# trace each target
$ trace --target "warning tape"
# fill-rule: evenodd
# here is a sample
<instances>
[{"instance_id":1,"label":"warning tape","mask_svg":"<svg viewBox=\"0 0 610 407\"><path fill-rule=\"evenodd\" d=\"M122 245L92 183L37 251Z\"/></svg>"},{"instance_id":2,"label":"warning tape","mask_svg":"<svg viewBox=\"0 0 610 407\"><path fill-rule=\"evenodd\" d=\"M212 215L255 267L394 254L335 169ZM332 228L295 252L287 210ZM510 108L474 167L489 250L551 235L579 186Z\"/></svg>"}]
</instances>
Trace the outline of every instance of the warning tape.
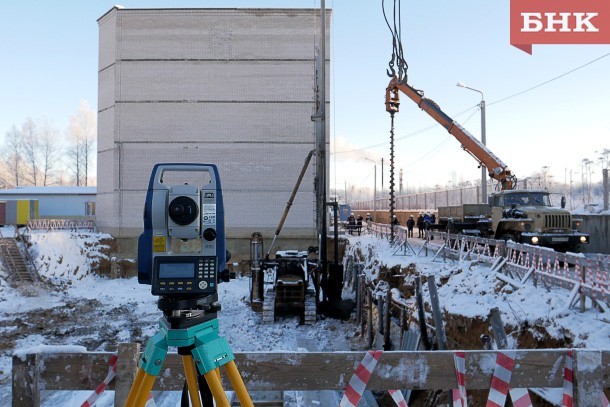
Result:
<instances>
[{"instance_id":1,"label":"warning tape","mask_svg":"<svg viewBox=\"0 0 610 407\"><path fill-rule=\"evenodd\" d=\"M339 404L340 407L356 407L359 403L372 374L383 351L377 350L369 350L365 355L362 361L359 363L346 388L343 396ZM398 407L408 407L408 406L400 390L387 390Z\"/></svg>"},{"instance_id":2,"label":"warning tape","mask_svg":"<svg viewBox=\"0 0 610 407\"><path fill-rule=\"evenodd\" d=\"M452 389L453 401L453 407L467 407L466 385L465 380L465 351L455 351L454 354L454 361L457 379L458 389Z\"/></svg>"},{"instance_id":3,"label":"warning tape","mask_svg":"<svg viewBox=\"0 0 610 407\"><path fill-rule=\"evenodd\" d=\"M99 397L105 390L109 383L114 379L116 375L117 356L118 355L114 354L109 357L109 368L108 373L105 379L97 387L89 397L84 403L82 403L81 407L88 407L92 406Z\"/></svg>"},{"instance_id":4,"label":"warning tape","mask_svg":"<svg viewBox=\"0 0 610 407\"><path fill-rule=\"evenodd\" d=\"M527 389L517 389L509 388L510 381L512 376L512 372L515 364L515 359L516 353L512 351L499 351L496 357L496 366L493 375L486 407L503 407L506 402L507 394L510 393L511 398L515 407L532 407L532 403Z\"/></svg>"},{"instance_id":5,"label":"warning tape","mask_svg":"<svg viewBox=\"0 0 610 407\"><path fill-rule=\"evenodd\" d=\"M562 407L573 407L573 367L572 350L568 350L565 360L564 373L564 381L563 390Z\"/></svg>"},{"instance_id":6,"label":"warning tape","mask_svg":"<svg viewBox=\"0 0 610 407\"><path fill-rule=\"evenodd\" d=\"M81 404L81 407L91 407L105 390L109 384L114 379L116 375L117 361L117 354L112 354L109 359L109 369L108 373L106 377L97 387L92 393L86 401ZM145 407L155 407L156 405L153 398L151 393L149 396L145 404Z\"/></svg>"},{"instance_id":7,"label":"warning tape","mask_svg":"<svg viewBox=\"0 0 610 407\"><path fill-rule=\"evenodd\" d=\"M562 407L573 407L573 385L574 381L573 370L573 350L568 350L565 360L564 375L563 396L562 403ZM609 407L610 403L605 395L602 390L601 394L602 402L602 407Z\"/></svg>"}]
</instances>

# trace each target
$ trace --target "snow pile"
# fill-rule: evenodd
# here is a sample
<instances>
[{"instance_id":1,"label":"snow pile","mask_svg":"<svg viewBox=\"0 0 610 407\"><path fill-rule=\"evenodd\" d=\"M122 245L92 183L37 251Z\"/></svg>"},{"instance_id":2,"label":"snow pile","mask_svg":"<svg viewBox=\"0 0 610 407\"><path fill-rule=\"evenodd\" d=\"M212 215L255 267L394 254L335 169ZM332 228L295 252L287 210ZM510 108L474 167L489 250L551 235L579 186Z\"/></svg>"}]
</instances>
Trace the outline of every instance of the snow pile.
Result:
<instances>
[{"instance_id":1,"label":"snow pile","mask_svg":"<svg viewBox=\"0 0 610 407\"><path fill-rule=\"evenodd\" d=\"M102 259L107 261L108 257L104 252L109 246L100 242L113 238L107 234L84 232L55 231L48 233L32 233L29 238L32 245L30 251L33 257L35 266L42 279L56 285L70 284L74 281L91 274L99 264Z\"/></svg>"},{"instance_id":2,"label":"snow pile","mask_svg":"<svg viewBox=\"0 0 610 407\"><path fill-rule=\"evenodd\" d=\"M381 267L391 270L397 267L402 269L415 267L422 276L435 275L441 306L447 314L486 321L491 309L496 307L500 310L504 324L516 335L526 329L537 340L542 340L544 335L572 347L607 349L610 345L610 325L607 317L588 304L586 312L582 313L577 308L568 308L570 290L559 288L534 287L530 280L517 289L500 282L488 266L475 264L477 262L448 260L443 261L442 256L433 261L432 259L438 247L431 241L427 257L422 246L424 241L417 239L408 239L416 254L406 255L394 255L395 249L390 247L388 242L369 235L359 237L351 236L347 254L364 262L364 270L368 280L376 282ZM402 278L402 285L413 286L413 275L407 275ZM429 298L427 284L423 284L424 299ZM405 291L394 289L393 299L396 293Z\"/></svg>"}]
</instances>

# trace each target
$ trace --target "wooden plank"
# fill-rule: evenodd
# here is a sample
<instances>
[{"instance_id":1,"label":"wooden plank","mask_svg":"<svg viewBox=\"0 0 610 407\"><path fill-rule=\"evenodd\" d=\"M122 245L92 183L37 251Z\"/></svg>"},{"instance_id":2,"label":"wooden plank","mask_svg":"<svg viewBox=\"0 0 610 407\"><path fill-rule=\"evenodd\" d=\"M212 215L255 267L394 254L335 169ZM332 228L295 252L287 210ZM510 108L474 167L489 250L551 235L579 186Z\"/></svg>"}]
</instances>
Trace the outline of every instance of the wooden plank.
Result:
<instances>
[{"instance_id":1,"label":"wooden plank","mask_svg":"<svg viewBox=\"0 0 610 407\"><path fill-rule=\"evenodd\" d=\"M118 348L117 359L117 364L115 384L115 391L114 406L123 406L125 403L135 377L137 371L140 354L140 344L136 343L121 343Z\"/></svg>"},{"instance_id":2,"label":"wooden plank","mask_svg":"<svg viewBox=\"0 0 610 407\"><path fill-rule=\"evenodd\" d=\"M40 406L40 391L39 368L39 354L28 354L23 357L19 356L13 356L12 363L12 407L36 407Z\"/></svg>"},{"instance_id":3,"label":"wooden plank","mask_svg":"<svg viewBox=\"0 0 610 407\"><path fill-rule=\"evenodd\" d=\"M93 390L102 382L107 375L108 371L108 361L111 353L103 352L105 353L58 353L54 354L44 353L38 354L39 358L39 365L44 366L43 370L40 374L40 381L39 385L42 389L49 390L73 390L77 389L86 390ZM114 389L114 380L108 387L108 389Z\"/></svg>"},{"instance_id":4,"label":"wooden plank","mask_svg":"<svg viewBox=\"0 0 610 407\"><path fill-rule=\"evenodd\" d=\"M365 354L361 352L311 352L307 353L291 352L287 353L275 352L236 353L236 363L249 391L284 390L343 390L357 365ZM383 353L367 388L371 390L385 390L395 388L410 388L414 390L431 389L447 390L456 386L452 351L389 352ZM37 385L46 390L92 390L102 381L107 372L108 353L88 353L84 354L27 355L26 362L14 359L15 367L13 372L21 378L13 381L18 387L29 378L21 372L30 372L30 384L34 378L31 373L38 357L38 366L44 366ZM516 350L517 360L512 376L511 386L522 388L547 387L562 387L565 349L546 349L542 350ZM495 365L496 351L466 351L466 384L468 389L488 389ZM182 387L184 376L180 357L172 352L166 358L163 369L154 386L158 390L178 390ZM600 366L597 386L609 387L610 351L599 351L579 350L582 360L600 354ZM13 394L24 399L32 399L31 392L36 393L35 386L22 385ZM596 377L597 372L591 374L584 372L588 384ZM230 384L221 368L226 389L230 389ZM29 403L13 404L21 406L37 405Z\"/></svg>"},{"instance_id":5,"label":"wooden plank","mask_svg":"<svg viewBox=\"0 0 610 407\"><path fill-rule=\"evenodd\" d=\"M585 350L574 350L573 368L574 374L574 405L582 407L594 407L602 405L602 393L603 389L602 382L602 360L601 351Z\"/></svg>"}]
</instances>

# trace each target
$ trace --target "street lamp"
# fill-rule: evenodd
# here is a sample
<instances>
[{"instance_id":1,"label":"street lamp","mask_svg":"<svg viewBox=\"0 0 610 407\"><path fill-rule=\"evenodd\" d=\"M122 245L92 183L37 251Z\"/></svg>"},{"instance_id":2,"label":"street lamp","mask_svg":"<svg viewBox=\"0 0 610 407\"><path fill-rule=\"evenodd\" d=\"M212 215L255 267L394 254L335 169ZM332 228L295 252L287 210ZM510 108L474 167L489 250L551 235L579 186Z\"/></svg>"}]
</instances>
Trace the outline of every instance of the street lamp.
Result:
<instances>
[{"instance_id":1,"label":"street lamp","mask_svg":"<svg viewBox=\"0 0 610 407\"><path fill-rule=\"evenodd\" d=\"M375 215L376 213L376 206L377 208L376 199L377 195L376 190L376 162L372 160L365 157L365 160L367 160L373 163L374 165L374 202L373 209Z\"/></svg>"},{"instance_id":2,"label":"street lamp","mask_svg":"<svg viewBox=\"0 0 610 407\"><path fill-rule=\"evenodd\" d=\"M484 146L486 145L486 134L485 111L485 102L483 93L482 91L466 86L463 82L458 82L456 85L460 87L474 91L480 93L481 97L481 101L479 105L481 110L481 141ZM481 203L487 203L487 171L485 165L481 164L482 177L481 180Z\"/></svg>"}]
</instances>

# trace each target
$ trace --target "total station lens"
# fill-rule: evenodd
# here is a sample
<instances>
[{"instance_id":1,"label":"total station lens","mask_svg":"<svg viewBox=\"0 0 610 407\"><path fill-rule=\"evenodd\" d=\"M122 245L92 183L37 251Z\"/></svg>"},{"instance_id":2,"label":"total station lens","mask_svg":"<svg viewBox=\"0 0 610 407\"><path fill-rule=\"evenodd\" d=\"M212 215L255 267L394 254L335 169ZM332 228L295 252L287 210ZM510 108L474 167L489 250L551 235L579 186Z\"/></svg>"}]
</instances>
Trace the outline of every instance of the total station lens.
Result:
<instances>
[{"instance_id":1,"label":"total station lens","mask_svg":"<svg viewBox=\"0 0 610 407\"><path fill-rule=\"evenodd\" d=\"M168 210L169 216L172 221L179 225L184 226L189 224L195 221L199 213L199 209L197 204L192 198L184 196L179 196L171 201Z\"/></svg>"}]
</instances>

